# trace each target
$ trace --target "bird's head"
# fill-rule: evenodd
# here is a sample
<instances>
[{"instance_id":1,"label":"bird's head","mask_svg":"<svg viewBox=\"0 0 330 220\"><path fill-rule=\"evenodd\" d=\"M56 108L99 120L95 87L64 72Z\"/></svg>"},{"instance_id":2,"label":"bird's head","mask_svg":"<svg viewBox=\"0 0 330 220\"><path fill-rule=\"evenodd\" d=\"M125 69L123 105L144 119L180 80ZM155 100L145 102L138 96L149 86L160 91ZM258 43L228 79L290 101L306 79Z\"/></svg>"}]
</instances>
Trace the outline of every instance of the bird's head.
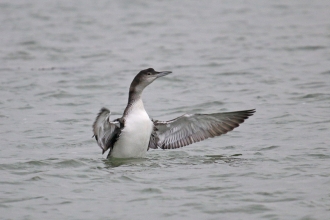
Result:
<instances>
[{"instance_id":1,"label":"bird's head","mask_svg":"<svg viewBox=\"0 0 330 220\"><path fill-rule=\"evenodd\" d=\"M156 72L153 68L147 68L149 69L142 70L136 75L131 84L130 88L130 92L134 92L141 93L145 87L146 87L150 84L156 79L169 74L173 72L169 71Z\"/></svg>"}]
</instances>

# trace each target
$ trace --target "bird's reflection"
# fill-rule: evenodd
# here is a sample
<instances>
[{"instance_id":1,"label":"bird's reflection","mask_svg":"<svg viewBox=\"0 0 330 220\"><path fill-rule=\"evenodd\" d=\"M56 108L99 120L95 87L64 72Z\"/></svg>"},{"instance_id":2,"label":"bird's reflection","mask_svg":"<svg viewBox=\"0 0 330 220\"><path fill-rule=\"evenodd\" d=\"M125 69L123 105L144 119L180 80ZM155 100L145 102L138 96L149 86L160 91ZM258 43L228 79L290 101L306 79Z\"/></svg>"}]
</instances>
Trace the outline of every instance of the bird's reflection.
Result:
<instances>
[{"instance_id":1,"label":"bird's reflection","mask_svg":"<svg viewBox=\"0 0 330 220\"><path fill-rule=\"evenodd\" d=\"M114 158L104 159L103 162L106 168L114 168L122 166L135 166L160 167L159 164L162 164L162 167L177 165L177 166L182 165L188 165L207 164L223 162L228 164L232 166L236 166L247 159L239 158L243 154L223 155L212 155L196 156L192 156L187 154L181 155L183 154L178 154L174 157L172 153L170 157L165 157L160 158L158 154L156 158L156 155L145 158L124 158L126 159Z\"/></svg>"},{"instance_id":2,"label":"bird's reflection","mask_svg":"<svg viewBox=\"0 0 330 220\"><path fill-rule=\"evenodd\" d=\"M145 158L114 158L110 158L108 159L104 159L103 161L105 165L105 168L112 168L121 166L126 165L130 166L134 165L138 165L142 163L143 163L149 159Z\"/></svg>"}]
</instances>

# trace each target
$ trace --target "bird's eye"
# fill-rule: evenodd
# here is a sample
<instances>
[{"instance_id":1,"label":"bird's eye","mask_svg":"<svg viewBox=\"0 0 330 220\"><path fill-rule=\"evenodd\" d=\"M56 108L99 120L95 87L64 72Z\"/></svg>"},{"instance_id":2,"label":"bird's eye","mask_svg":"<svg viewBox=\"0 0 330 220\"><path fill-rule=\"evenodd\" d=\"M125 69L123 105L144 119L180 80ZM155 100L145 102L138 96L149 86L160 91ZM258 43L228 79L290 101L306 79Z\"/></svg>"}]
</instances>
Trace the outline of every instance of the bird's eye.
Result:
<instances>
[{"instance_id":1,"label":"bird's eye","mask_svg":"<svg viewBox=\"0 0 330 220\"><path fill-rule=\"evenodd\" d=\"M151 72L147 72L147 75L151 75Z\"/></svg>"}]
</instances>

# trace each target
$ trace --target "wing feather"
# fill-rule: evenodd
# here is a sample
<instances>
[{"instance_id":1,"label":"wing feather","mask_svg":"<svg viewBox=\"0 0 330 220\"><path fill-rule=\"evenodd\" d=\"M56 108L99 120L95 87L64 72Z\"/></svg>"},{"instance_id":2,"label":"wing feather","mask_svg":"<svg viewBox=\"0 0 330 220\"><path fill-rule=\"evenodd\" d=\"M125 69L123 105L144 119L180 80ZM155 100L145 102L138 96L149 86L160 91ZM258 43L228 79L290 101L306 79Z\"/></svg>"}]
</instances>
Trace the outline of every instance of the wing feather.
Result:
<instances>
[{"instance_id":1,"label":"wing feather","mask_svg":"<svg viewBox=\"0 0 330 220\"><path fill-rule=\"evenodd\" d=\"M115 121L111 122L110 119L110 114L111 114L109 110L105 108L102 108L96 118L94 123L93 124L93 133L98 145L100 146L102 150L102 154L110 148L112 148L114 144L117 140L121 131L120 126L121 128L120 123L119 121Z\"/></svg>"},{"instance_id":2,"label":"wing feather","mask_svg":"<svg viewBox=\"0 0 330 220\"><path fill-rule=\"evenodd\" d=\"M253 115L255 111L254 109L250 110L231 112L222 113L206 114L186 114L174 119L167 121L154 121L154 129L153 136L150 140L149 147L154 148L171 149L178 148L197 142L210 138L224 134L231 131L245 121L248 117Z\"/></svg>"}]
</instances>

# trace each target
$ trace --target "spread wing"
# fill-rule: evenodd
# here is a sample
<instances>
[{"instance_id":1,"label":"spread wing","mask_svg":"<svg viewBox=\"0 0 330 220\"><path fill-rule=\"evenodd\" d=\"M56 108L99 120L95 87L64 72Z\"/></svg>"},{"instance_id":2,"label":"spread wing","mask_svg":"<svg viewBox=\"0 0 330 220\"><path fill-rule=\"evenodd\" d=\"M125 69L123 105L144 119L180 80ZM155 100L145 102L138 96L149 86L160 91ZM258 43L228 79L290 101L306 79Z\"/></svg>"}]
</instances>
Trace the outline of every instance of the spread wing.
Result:
<instances>
[{"instance_id":1,"label":"spread wing","mask_svg":"<svg viewBox=\"0 0 330 220\"><path fill-rule=\"evenodd\" d=\"M102 108L96 118L94 123L93 124L93 133L98 145L100 146L102 150L102 154L110 148L112 148L117 139L118 138L121 131L120 127L120 122L115 120L116 121L110 122L110 114L111 114L109 110L105 108Z\"/></svg>"},{"instance_id":2,"label":"spread wing","mask_svg":"<svg viewBox=\"0 0 330 220\"><path fill-rule=\"evenodd\" d=\"M197 142L210 138L224 134L230 131L239 126L246 119L254 114L255 110L250 110L231 112L222 113L206 114L186 114L172 120L168 121L154 121L154 130L151 136L149 146L150 148L154 148L171 149L178 148Z\"/></svg>"}]
</instances>

